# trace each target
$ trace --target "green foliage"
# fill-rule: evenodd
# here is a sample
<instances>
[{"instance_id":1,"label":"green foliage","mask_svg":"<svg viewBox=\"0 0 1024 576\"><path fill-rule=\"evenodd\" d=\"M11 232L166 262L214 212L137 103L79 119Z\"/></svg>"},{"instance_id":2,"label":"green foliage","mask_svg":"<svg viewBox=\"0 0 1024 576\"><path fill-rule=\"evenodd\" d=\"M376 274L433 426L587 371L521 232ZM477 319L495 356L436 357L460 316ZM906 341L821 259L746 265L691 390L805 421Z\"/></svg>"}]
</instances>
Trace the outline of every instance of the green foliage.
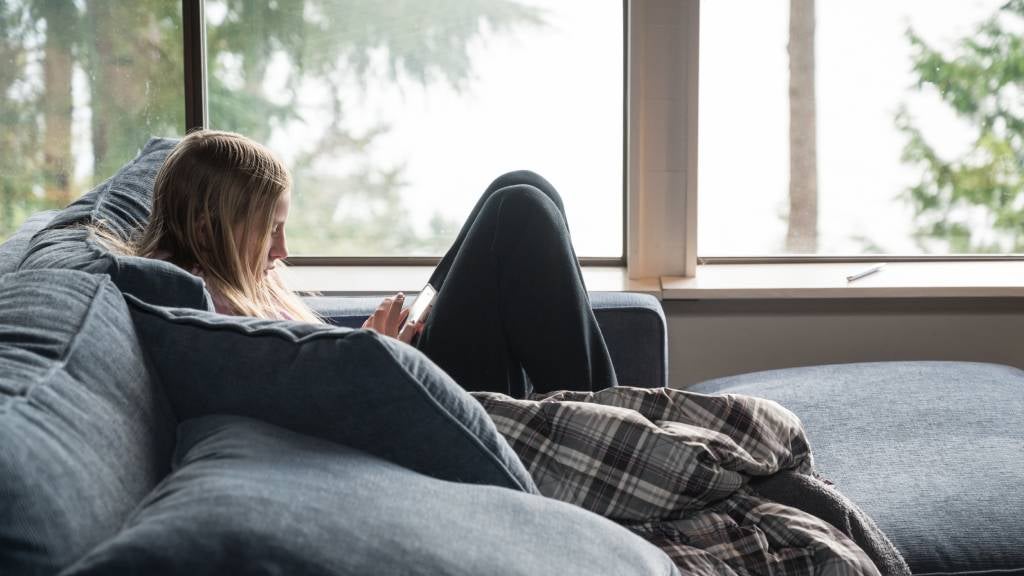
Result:
<instances>
[{"instance_id":1,"label":"green foliage","mask_svg":"<svg viewBox=\"0 0 1024 576\"><path fill-rule=\"evenodd\" d=\"M0 194L0 238L6 237L29 213L45 207L35 192L41 181L41 158L36 152L40 147L40 133L32 112L32 102L23 95L25 80L21 72L28 65L29 51L26 46L34 34L33 25L27 6L20 2L8 0L0 0L0 94L3 104L0 108Z\"/></svg>"},{"instance_id":2,"label":"green foliage","mask_svg":"<svg viewBox=\"0 0 1024 576\"><path fill-rule=\"evenodd\" d=\"M913 68L918 77L917 90L933 87L957 117L967 122L975 132L970 149L958 158L943 159L904 106L896 116L897 127L908 137L901 160L922 170L920 181L905 192L905 197L915 209L918 239L923 249L959 253L989 253L1024 252L1024 42L1018 32L1024 23L1024 0L1011 0L979 26L973 35L958 42L949 54L936 50L910 28L907 37L915 52Z\"/></svg>"},{"instance_id":3,"label":"green foliage","mask_svg":"<svg viewBox=\"0 0 1024 576\"><path fill-rule=\"evenodd\" d=\"M376 254L441 253L457 227L435 215L425 233L414 228L400 200L403 166L374 166L368 151L374 140L389 130L385 124L354 131L343 97L354 85L364 90L370 80L427 85L443 81L457 90L467 90L473 74L469 47L487 34L507 32L521 26L543 25L541 12L507 0L207 0L208 12L224 15L208 22L207 32L210 120L213 128L237 131L266 142L274 131L295 122L315 121L325 130L306 141L294 163L295 191L289 237L295 254ZM92 175L71 184L75 196L107 177L135 154L151 135L180 135L185 130L180 0L85 0L75 3L74 21L64 25L73 64L84 72L91 119ZM50 15L70 0L0 0L0 203L0 240L8 236L30 212L56 205L42 197L45 79L38 73ZM329 118L303 119L298 97L311 80L327 86ZM316 166L340 157L357 169L342 176L328 176ZM284 95L266 93L265 85L286 70ZM387 70L379 77L381 60Z\"/></svg>"}]
</instances>

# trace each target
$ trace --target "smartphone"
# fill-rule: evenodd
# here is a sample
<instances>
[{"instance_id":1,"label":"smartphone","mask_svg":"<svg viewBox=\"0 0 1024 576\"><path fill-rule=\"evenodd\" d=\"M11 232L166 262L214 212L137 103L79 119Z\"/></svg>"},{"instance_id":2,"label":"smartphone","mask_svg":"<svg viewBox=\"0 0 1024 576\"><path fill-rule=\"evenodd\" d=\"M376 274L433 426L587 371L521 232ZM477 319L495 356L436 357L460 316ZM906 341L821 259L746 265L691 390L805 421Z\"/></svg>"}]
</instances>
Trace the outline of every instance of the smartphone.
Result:
<instances>
[{"instance_id":1,"label":"smartphone","mask_svg":"<svg viewBox=\"0 0 1024 576\"><path fill-rule=\"evenodd\" d=\"M437 294L436 290L428 283L423 287L410 307L410 311L406 319L406 323L413 322L420 323L424 321L429 313Z\"/></svg>"}]
</instances>

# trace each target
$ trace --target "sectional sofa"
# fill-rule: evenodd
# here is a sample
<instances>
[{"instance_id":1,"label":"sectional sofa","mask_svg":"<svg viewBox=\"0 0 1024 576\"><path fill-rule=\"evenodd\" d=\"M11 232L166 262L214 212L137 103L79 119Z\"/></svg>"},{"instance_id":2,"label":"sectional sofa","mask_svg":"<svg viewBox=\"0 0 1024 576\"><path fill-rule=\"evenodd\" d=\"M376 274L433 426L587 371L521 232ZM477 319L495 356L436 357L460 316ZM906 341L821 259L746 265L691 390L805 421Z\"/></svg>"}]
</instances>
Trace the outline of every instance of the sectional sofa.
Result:
<instances>
[{"instance_id":1,"label":"sectional sofa","mask_svg":"<svg viewBox=\"0 0 1024 576\"><path fill-rule=\"evenodd\" d=\"M376 305L376 298L310 298L309 302L338 328L213 315L201 280L167 263L111 254L74 225L101 220L114 232L125 233L144 224L153 175L175 141L156 138L118 174L64 210L36 214L0 250L0 574L212 574L236 572L331 574L677 574L664 553L609 520L543 497L478 405L418 353L362 331L352 331ZM916 574L1024 574L1024 373L1011 367L973 363L891 362L796 368L736 376L699 383L693 392L751 394L776 400L800 416L808 432L820 472L875 520ZM638 294L592 293L592 299L622 384L654 388L667 384L666 323L656 299ZM770 479L756 486L766 496L807 510L813 497ZM840 511L828 520L851 532Z\"/></svg>"},{"instance_id":2,"label":"sectional sofa","mask_svg":"<svg viewBox=\"0 0 1024 576\"><path fill-rule=\"evenodd\" d=\"M477 402L417 351L370 332L343 327L360 325L372 300L316 298L310 302L338 327L215 315L201 280L167 263L109 253L76 224L101 221L121 233L145 223L154 174L175 141L155 139L118 174L63 210L34 215L0 249L0 574L445 574L679 574L670 559L659 549L615 523L576 507L540 496L533 481ZM659 387L666 382L665 320L653 296L593 294L622 381Z\"/></svg>"}]
</instances>

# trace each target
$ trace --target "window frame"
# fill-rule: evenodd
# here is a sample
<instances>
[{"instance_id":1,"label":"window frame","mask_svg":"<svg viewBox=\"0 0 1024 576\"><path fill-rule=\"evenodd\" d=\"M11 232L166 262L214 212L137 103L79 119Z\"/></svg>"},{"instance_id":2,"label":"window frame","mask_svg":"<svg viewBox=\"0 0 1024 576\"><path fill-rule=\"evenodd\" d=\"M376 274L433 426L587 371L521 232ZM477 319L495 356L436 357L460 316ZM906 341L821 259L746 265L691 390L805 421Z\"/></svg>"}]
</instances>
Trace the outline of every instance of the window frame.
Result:
<instances>
[{"instance_id":1,"label":"window frame","mask_svg":"<svg viewBox=\"0 0 1024 576\"><path fill-rule=\"evenodd\" d=\"M700 256L695 245L692 257L688 256L688 272L680 275L686 277L691 277L695 275L696 266L715 265L806 264L888 262L1015 262L1024 261L1024 253L1008 254L880 254L827 254L823 255L807 254L760 255L754 254L739 256ZM696 44L699 48L699 32L700 22L698 9L694 29L697 35ZM696 210L687 221L695 230L698 224ZM696 207L696 198L701 192L695 182L690 195L695 197L693 202ZM688 119L695 124L698 122L698 118L696 108ZM697 147L695 138L692 161L696 163ZM700 0L681 0L685 3L700 4ZM693 85L694 100L697 99L697 85ZM697 62L697 54L691 54L692 61ZM695 236L692 241L696 244Z\"/></svg>"},{"instance_id":2,"label":"window frame","mask_svg":"<svg viewBox=\"0 0 1024 576\"><path fill-rule=\"evenodd\" d=\"M782 255L699 256L697 239L699 196L697 166L698 153L700 0L623 0L623 133L622 256L618 258L580 257L583 266L627 267L632 279L695 275L699 265L890 262L932 262L1023 261L1024 254L924 255L879 254L875 255ZM185 61L186 131L208 127L206 79L204 0L182 0ZM681 89L671 99L652 95L653 79L672 74L666 65L673 55L657 54L653 48L666 45L654 37L666 26L683 33L682 52L674 54L687 66ZM438 257L299 256L288 258L288 264L302 266L432 266L440 262ZM683 123L685 136L682 143L658 141L645 126L654 100L664 100L668 116ZM651 184L646 164L651 156L680 156L679 186L659 188ZM675 210L666 218L666 205Z\"/></svg>"},{"instance_id":3,"label":"window frame","mask_svg":"<svg viewBox=\"0 0 1024 576\"><path fill-rule=\"evenodd\" d=\"M184 55L185 116L185 133L209 127L206 53L205 0L181 0ZM627 265L627 210L628 112L629 18L629 0L622 0L623 20L622 163L623 168L621 181L622 201L620 257L582 257L578 260L584 266L623 267ZM291 256L286 259L286 264L293 266L436 266L442 257L364 256Z\"/></svg>"}]
</instances>

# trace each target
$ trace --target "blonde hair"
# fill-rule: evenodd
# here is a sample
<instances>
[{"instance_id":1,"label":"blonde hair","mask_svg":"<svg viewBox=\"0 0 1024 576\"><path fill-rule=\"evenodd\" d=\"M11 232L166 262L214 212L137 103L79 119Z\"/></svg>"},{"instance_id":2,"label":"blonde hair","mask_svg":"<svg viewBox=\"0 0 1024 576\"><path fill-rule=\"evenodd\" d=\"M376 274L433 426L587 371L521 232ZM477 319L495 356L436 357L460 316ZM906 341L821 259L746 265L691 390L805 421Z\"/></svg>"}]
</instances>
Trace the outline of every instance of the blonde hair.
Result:
<instances>
[{"instance_id":1,"label":"blonde hair","mask_svg":"<svg viewBox=\"0 0 1024 576\"><path fill-rule=\"evenodd\" d=\"M188 134L173 149L156 176L150 220L141 237L133 243L134 253L148 257L163 257L186 270L199 270L211 291L232 307L234 314L274 319L287 318L317 322L322 321L285 283L276 269L264 274L264 266L278 202L291 187L291 177L283 163L265 147L241 135L223 131L201 130Z\"/></svg>"}]
</instances>

